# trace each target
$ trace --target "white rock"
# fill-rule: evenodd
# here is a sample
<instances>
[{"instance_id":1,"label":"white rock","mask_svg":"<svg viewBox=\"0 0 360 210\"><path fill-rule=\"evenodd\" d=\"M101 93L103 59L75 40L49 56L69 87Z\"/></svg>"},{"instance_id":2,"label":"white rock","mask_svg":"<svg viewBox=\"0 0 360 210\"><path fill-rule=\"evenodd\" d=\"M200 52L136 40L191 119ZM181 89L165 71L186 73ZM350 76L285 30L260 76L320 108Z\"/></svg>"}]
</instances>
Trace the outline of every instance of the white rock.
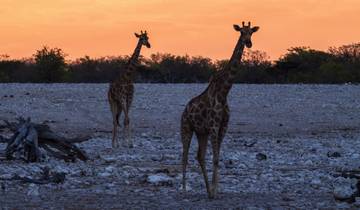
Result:
<instances>
[{"instance_id":1,"label":"white rock","mask_svg":"<svg viewBox=\"0 0 360 210\"><path fill-rule=\"evenodd\" d=\"M192 188L187 182L186 184L186 191L191 191L192 189ZM183 186L181 183L179 190L182 191L183 190Z\"/></svg>"},{"instance_id":2,"label":"white rock","mask_svg":"<svg viewBox=\"0 0 360 210\"><path fill-rule=\"evenodd\" d=\"M158 173L160 174L150 175L147 177L147 182L148 182L155 185L166 184L171 183L173 179L165 174L163 173Z\"/></svg>"},{"instance_id":3,"label":"white rock","mask_svg":"<svg viewBox=\"0 0 360 210\"><path fill-rule=\"evenodd\" d=\"M333 191L335 198L343 199L346 198L350 198L356 191L355 185L356 185L357 180L355 179L346 179L342 177L339 177L335 179L333 183Z\"/></svg>"},{"instance_id":4,"label":"white rock","mask_svg":"<svg viewBox=\"0 0 360 210\"><path fill-rule=\"evenodd\" d=\"M357 207L360 207L360 197L356 197L355 199L355 203L353 205Z\"/></svg>"},{"instance_id":5,"label":"white rock","mask_svg":"<svg viewBox=\"0 0 360 210\"><path fill-rule=\"evenodd\" d=\"M351 156L352 159L359 159L360 155L359 153L353 153Z\"/></svg>"},{"instance_id":6,"label":"white rock","mask_svg":"<svg viewBox=\"0 0 360 210\"><path fill-rule=\"evenodd\" d=\"M105 168L105 172L112 173L116 170L116 168L112 166L109 166Z\"/></svg>"},{"instance_id":7,"label":"white rock","mask_svg":"<svg viewBox=\"0 0 360 210\"><path fill-rule=\"evenodd\" d=\"M313 161L311 160L306 160L305 163L307 165L313 165Z\"/></svg>"},{"instance_id":8,"label":"white rock","mask_svg":"<svg viewBox=\"0 0 360 210\"><path fill-rule=\"evenodd\" d=\"M336 208L334 206L334 209L341 209L341 210L350 209L349 204L345 202L337 202L336 204Z\"/></svg>"},{"instance_id":9,"label":"white rock","mask_svg":"<svg viewBox=\"0 0 360 210\"><path fill-rule=\"evenodd\" d=\"M39 190L39 186L34 184L30 184L29 187L28 192L27 190L27 195L30 196L38 196L40 195Z\"/></svg>"},{"instance_id":10,"label":"white rock","mask_svg":"<svg viewBox=\"0 0 360 210\"><path fill-rule=\"evenodd\" d=\"M111 163L116 162L117 159L114 157L106 156L108 157L102 157L103 160L107 163Z\"/></svg>"},{"instance_id":11,"label":"white rock","mask_svg":"<svg viewBox=\"0 0 360 210\"><path fill-rule=\"evenodd\" d=\"M28 167L28 170L32 172L30 173L38 173L42 172L42 169L39 167L35 165L30 165L32 166Z\"/></svg>"},{"instance_id":12,"label":"white rock","mask_svg":"<svg viewBox=\"0 0 360 210\"><path fill-rule=\"evenodd\" d=\"M243 168L241 169L248 168L248 166L244 163L240 163L236 166L239 168Z\"/></svg>"},{"instance_id":13,"label":"white rock","mask_svg":"<svg viewBox=\"0 0 360 210\"><path fill-rule=\"evenodd\" d=\"M321 180L320 179L316 179L316 178L312 180L311 183L311 184L316 185L320 185L321 184Z\"/></svg>"},{"instance_id":14,"label":"white rock","mask_svg":"<svg viewBox=\"0 0 360 210\"><path fill-rule=\"evenodd\" d=\"M112 174L108 172L101 172L103 173L99 173L98 176L103 177L110 177Z\"/></svg>"},{"instance_id":15,"label":"white rock","mask_svg":"<svg viewBox=\"0 0 360 210\"><path fill-rule=\"evenodd\" d=\"M1 176L0 174L0 179L10 179L14 176L13 175L9 174L2 174Z\"/></svg>"},{"instance_id":16,"label":"white rock","mask_svg":"<svg viewBox=\"0 0 360 210\"><path fill-rule=\"evenodd\" d=\"M110 184L106 184L106 188L109 189L116 187L115 186L115 184L113 183L108 183Z\"/></svg>"},{"instance_id":17,"label":"white rock","mask_svg":"<svg viewBox=\"0 0 360 210\"><path fill-rule=\"evenodd\" d=\"M71 170L60 165L58 165L52 170L58 173L62 173L69 174L70 171Z\"/></svg>"}]
</instances>

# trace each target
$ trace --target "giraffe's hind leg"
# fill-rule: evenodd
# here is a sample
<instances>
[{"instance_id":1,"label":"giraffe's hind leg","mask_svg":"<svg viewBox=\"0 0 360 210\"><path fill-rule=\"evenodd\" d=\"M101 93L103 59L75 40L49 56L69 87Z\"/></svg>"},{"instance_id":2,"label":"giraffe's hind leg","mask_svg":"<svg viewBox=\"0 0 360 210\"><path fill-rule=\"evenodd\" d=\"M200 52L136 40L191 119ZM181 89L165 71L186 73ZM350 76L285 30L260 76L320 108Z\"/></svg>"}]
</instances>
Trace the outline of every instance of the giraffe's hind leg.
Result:
<instances>
[{"instance_id":1,"label":"giraffe's hind leg","mask_svg":"<svg viewBox=\"0 0 360 210\"><path fill-rule=\"evenodd\" d=\"M193 131L187 121L182 121L181 126L181 138L183 147L182 162L182 171L183 175L182 180L182 187L184 192L186 192L186 170L188 161L188 157L189 149L191 141L193 135Z\"/></svg>"},{"instance_id":2,"label":"giraffe's hind leg","mask_svg":"<svg viewBox=\"0 0 360 210\"><path fill-rule=\"evenodd\" d=\"M219 149L218 151L219 146L218 137L218 133L216 132L214 132L210 134L211 144L212 144L213 160L213 166L212 179L212 183L211 192L209 196L210 200L211 199L215 198L217 193L218 180L218 176L219 158ZM218 130L217 128L216 130Z\"/></svg>"},{"instance_id":3,"label":"giraffe's hind leg","mask_svg":"<svg viewBox=\"0 0 360 210\"><path fill-rule=\"evenodd\" d=\"M128 103L122 106L124 111L124 129L123 133L124 137L124 143L126 143L126 146L131 147L133 147L132 136L131 138L130 121L129 114L130 104Z\"/></svg>"},{"instance_id":4,"label":"giraffe's hind leg","mask_svg":"<svg viewBox=\"0 0 360 210\"><path fill-rule=\"evenodd\" d=\"M112 114L113 121L112 138L112 146L113 148L117 148L119 144L118 143L118 133L119 119L121 112L121 107L117 105L118 104L114 102L110 102L110 106Z\"/></svg>"}]
</instances>

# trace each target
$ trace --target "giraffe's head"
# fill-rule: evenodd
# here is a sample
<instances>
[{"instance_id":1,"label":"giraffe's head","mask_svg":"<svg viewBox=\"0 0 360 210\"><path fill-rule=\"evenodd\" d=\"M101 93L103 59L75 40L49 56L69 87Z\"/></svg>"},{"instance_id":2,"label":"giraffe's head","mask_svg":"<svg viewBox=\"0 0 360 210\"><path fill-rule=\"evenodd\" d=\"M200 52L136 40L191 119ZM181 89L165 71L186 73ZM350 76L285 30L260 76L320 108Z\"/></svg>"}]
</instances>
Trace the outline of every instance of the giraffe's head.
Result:
<instances>
[{"instance_id":1,"label":"giraffe's head","mask_svg":"<svg viewBox=\"0 0 360 210\"><path fill-rule=\"evenodd\" d=\"M141 31L141 34L139 34L135 33L135 35L138 39L139 37L140 42L148 48L152 47L151 46L149 42L149 40L146 30L145 32Z\"/></svg>"},{"instance_id":2,"label":"giraffe's head","mask_svg":"<svg viewBox=\"0 0 360 210\"><path fill-rule=\"evenodd\" d=\"M251 48L252 46L252 44L251 37L254 32L258 31L259 27L258 26L252 27L250 22L248 22L248 25L245 25L245 22L242 22L242 27L241 27L238 25L233 25L233 26L235 30L240 32L241 34L240 38L243 43L244 43L247 48Z\"/></svg>"}]
</instances>

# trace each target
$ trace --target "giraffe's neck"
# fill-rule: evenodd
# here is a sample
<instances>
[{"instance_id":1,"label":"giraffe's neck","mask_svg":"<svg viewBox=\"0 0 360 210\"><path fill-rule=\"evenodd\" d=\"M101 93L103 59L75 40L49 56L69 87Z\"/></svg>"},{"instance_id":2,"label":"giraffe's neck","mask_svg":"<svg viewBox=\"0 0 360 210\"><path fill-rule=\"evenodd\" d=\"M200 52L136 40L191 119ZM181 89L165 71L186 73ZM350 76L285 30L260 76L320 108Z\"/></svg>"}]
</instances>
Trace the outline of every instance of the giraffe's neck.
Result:
<instances>
[{"instance_id":1,"label":"giraffe's neck","mask_svg":"<svg viewBox=\"0 0 360 210\"><path fill-rule=\"evenodd\" d=\"M235 68L241 60L243 53L245 44L244 43L242 39L242 37L240 37L236 45L232 55L230 59L228 64L227 65L224 70L227 71L229 71L233 73L235 72L232 72L234 66Z\"/></svg>"},{"instance_id":2,"label":"giraffe's neck","mask_svg":"<svg viewBox=\"0 0 360 210\"><path fill-rule=\"evenodd\" d=\"M142 46L142 45L140 38L135 49L132 55L129 60L128 65L133 65L137 63L140 53Z\"/></svg>"},{"instance_id":3,"label":"giraffe's neck","mask_svg":"<svg viewBox=\"0 0 360 210\"><path fill-rule=\"evenodd\" d=\"M225 67L224 68L224 69L217 73L216 74L210 82L208 89L210 95L214 95L221 94L225 100L233 84L236 73L236 67L239 63L242 57L244 49L245 44L244 43L241 36L240 37L235 47L232 55L229 61Z\"/></svg>"},{"instance_id":4,"label":"giraffe's neck","mask_svg":"<svg viewBox=\"0 0 360 210\"><path fill-rule=\"evenodd\" d=\"M138 43L132 55L128 61L128 63L126 65L125 75L128 79L132 80L134 71L135 71L138 61L138 60L142 46L141 40L139 39Z\"/></svg>"}]
</instances>

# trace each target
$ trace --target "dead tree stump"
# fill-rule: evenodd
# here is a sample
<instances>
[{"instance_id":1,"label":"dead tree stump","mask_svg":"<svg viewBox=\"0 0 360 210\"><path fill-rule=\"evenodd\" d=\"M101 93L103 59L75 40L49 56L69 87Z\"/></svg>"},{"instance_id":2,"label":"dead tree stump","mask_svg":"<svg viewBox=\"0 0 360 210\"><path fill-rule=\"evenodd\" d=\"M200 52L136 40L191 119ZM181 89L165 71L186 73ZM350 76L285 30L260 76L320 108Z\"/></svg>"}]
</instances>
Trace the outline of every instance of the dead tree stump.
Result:
<instances>
[{"instance_id":1,"label":"dead tree stump","mask_svg":"<svg viewBox=\"0 0 360 210\"><path fill-rule=\"evenodd\" d=\"M82 137L71 139L58 135L51 131L48 125L44 124L33 124L30 119L19 118L17 122L11 123L4 120L5 124L0 127L6 128L13 132L13 135L8 139L0 136L0 143L8 143L4 154L6 159L10 160L13 159L22 159L28 162L38 162L45 158L47 154L66 161L74 161L78 159L86 161L88 158L84 152L72 143L77 143L88 140L90 137Z\"/></svg>"}]
</instances>

